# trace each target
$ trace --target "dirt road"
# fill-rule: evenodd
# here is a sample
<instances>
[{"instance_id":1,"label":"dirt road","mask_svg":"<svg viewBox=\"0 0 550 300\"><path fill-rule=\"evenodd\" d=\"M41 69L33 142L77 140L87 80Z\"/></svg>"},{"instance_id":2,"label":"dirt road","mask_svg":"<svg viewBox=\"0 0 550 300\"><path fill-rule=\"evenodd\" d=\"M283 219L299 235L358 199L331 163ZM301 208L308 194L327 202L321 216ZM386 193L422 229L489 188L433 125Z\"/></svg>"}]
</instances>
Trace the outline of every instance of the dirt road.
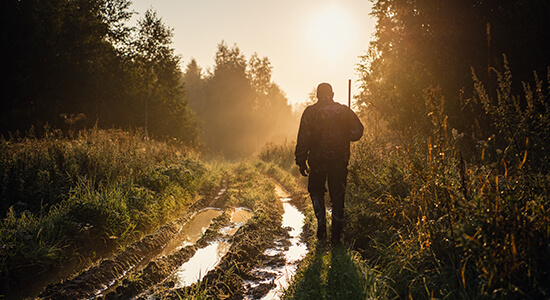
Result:
<instances>
[{"instance_id":1,"label":"dirt road","mask_svg":"<svg viewBox=\"0 0 550 300\"><path fill-rule=\"evenodd\" d=\"M247 207L226 207L226 200L227 185L221 187L216 196L196 206L196 210L160 228L152 234L133 244L111 258L106 259L69 280L48 286L39 296L44 299L143 299L148 298L177 299L191 293L200 293L222 299L277 299L281 290L287 286L296 270L297 262L307 254L307 247L303 241L302 227L304 222L304 216L295 206L292 198L278 182L267 180L271 184L279 201L264 201L253 208Z\"/></svg>"}]
</instances>

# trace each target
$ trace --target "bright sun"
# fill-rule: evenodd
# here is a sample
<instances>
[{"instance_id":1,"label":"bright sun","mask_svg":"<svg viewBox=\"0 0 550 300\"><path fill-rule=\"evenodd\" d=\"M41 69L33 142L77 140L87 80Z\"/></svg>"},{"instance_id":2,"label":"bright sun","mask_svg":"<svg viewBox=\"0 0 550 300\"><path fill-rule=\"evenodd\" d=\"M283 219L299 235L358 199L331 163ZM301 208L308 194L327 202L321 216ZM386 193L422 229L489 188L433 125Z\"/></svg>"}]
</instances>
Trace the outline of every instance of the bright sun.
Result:
<instances>
[{"instance_id":1,"label":"bright sun","mask_svg":"<svg viewBox=\"0 0 550 300\"><path fill-rule=\"evenodd\" d=\"M345 53L352 45L355 34L355 27L352 18L343 10L339 7L334 5L322 8L314 13L309 23L307 32L309 42L317 53L327 59L336 60Z\"/></svg>"}]
</instances>

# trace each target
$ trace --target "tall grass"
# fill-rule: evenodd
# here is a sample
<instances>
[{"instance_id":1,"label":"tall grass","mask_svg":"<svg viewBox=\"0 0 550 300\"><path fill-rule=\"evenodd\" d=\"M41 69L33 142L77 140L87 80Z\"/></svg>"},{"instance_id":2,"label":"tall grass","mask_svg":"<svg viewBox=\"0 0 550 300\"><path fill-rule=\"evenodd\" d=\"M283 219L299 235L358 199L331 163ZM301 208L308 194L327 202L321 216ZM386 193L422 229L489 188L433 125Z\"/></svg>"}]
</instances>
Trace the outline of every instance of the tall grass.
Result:
<instances>
[{"instance_id":1,"label":"tall grass","mask_svg":"<svg viewBox=\"0 0 550 300\"><path fill-rule=\"evenodd\" d=\"M43 137L35 137L32 132L25 136L0 139L0 157L1 211L0 242L3 246L0 252L0 272L3 284L2 289L37 272L41 272L76 257L88 258L91 254L126 243L141 234L173 218L192 203L198 195L211 192L221 181L222 171L205 165L192 150L177 146L145 139L142 134L111 130L107 131L94 129L82 132L76 137L65 137L61 132L48 130Z\"/></svg>"},{"instance_id":2,"label":"tall grass","mask_svg":"<svg viewBox=\"0 0 550 300\"><path fill-rule=\"evenodd\" d=\"M432 132L429 136L396 137L394 132L378 128L376 132L367 130L365 137L353 147L349 169L344 237L345 243L360 254L359 261L371 267L382 288L374 291L374 298L449 299L487 299L491 298L544 299L550 296L550 216L550 164L549 144L550 122L549 90L550 76L545 83L536 76L534 86L524 83L524 95L512 95L511 74L505 63L505 69L502 73L494 69L497 81L495 92L488 92L482 83L474 77L476 97L472 99L484 108L493 125L487 132L476 132L476 136L467 136L448 126L448 119L443 110L445 100L437 88L425 90L427 123L432 125ZM328 266L320 259L324 256L312 255L306 263L305 273L299 276L289 298L300 298L301 289L317 285L323 288L323 284L301 285L304 281L318 280ZM328 297L329 291L316 291L319 298Z\"/></svg>"},{"instance_id":3,"label":"tall grass","mask_svg":"<svg viewBox=\"0 0 550 300\"><path fill-rule=\"evenodd\" d=\"M478 95L489 113L494 112L497 132L478 142L477 152L469 162L465 160L460 147L465 136L447 127L447 119L442 110L436 109L443 100L436 89L427 91L426 98L432 105L431 118L434 132L428 137L417 137L414 143L388 146L385 139L365 139L356 147L350 167L349 192L347 211L349 217L346 239L358 249L366 259L376 262L387 278L391 278L393 297L468 299L473 298L514 298L537 299L548 297L550 291L546 283L550 281L548 269L550 265L550 226L549 195L550 177L545 165L550 157L544 150L548 143L540 130L541 122L548 131L550 110L539 109L548 101L548 93L537 80L538 98L534 100L530 88L526 87L526 103L533 102L524 107L519 104L521 97L511 95L511 76L497 73L499 80L498 101L491 101L480 82L476 82ZM538 106L536 119L531 105ZM519 117L501 119L513 113ZM536 159L531 159L531 153L536 153ZM522 139L534 144L521 143Z\"/></svg>"}]
</instances>

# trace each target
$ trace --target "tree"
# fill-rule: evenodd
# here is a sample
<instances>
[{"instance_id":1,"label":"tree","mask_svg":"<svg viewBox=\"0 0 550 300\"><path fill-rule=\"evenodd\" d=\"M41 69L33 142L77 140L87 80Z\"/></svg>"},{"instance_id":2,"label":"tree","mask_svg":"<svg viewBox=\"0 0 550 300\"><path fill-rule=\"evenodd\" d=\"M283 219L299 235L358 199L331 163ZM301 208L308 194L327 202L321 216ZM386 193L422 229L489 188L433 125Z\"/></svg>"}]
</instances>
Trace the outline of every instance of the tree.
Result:
<instances>
[{"instance_id":1,"label":"tree","mask_svg":"<svg viewBox=\"0 0 550 300\"><path fill-rule=\"evenodd\" d=\"M2 2L0 9L2 13L1 35L3 50L1 61L5 96L3 100L2 127L5 131L28 128L32 125L40 126L46 122L56 125L61 125L59 115L63 113L85 113L89 116L93 115L97 107L96 99L100 99L108 89L97 87L108 82L103 78L109 78L108 74L116 74L116 52L112 42L124 39L127 29L122 23L132 15L127 10L130 1L84 0L70 1L66 0L48 1L24 0L20 1L8 0Z\"/></svg>"},{"instance_id":2,"label":"tree","mask_svg":"<svg viewBox=\"0 0 550 300\"><path fill-rule=\"evenodd\" d=\"M550 62L549 32L541 29L549 27L549 2L541 0L531 1L464 0L441 1L405 0L374 0L373 15L377 20L375 39L359 65L359 70L362 76L359 103L365 107L371 102L395 129L408 133L425 130L428 124L424 95L426 89L439 87L445 100L445 110L451 124L461 131L471 131L476 118L480 124L484 114L479 107L474 107L464 101L472 96L471 68L484 71L479 74L484 82L489 79L488 67L502 67L502 54L506 53L512 69L517 71L519 82L532 78L532 70L544 73Z\"/></svg>"},{"instance_id":3,"label":"tree","mask_svg":"<svg viewBox=\"0 0 550 300\"><path fill-rule=\"evenodd\" d=\"M181 80L182 74L179 67L180 57L174 54L174 50L171 46L173 34L173 30L165 26L161 19L157 17L156 12L150 9L146 11L144 17L138 21L138 35L133 44L134 48L133 61L135 61L139 85L137 98L141 100L135 105L142 108L143 124L145 131L157 136L173 136L190 142L197 140L196 126L192 112L188 109L185 94Z\"/></svg>"},{"instance_id":4,"label":"tree","mask_svg":"<svg viewBox=\"0 0 550 300\"><path fill-rule=\"evenodd\" d=\"M184 79L190 100L190 106L196 109L198 116L201 120L206 144L213 152L220 153L232 158L248 155L260 149L267 140L282 139L290 134L295 134L292 126L297 126L286 96L282 90L271 80L272 68L267 57L260 58L258 54L253 54L248 62L238 46L229 47L223 40L218 46L215 58L215 64L212 72L203 76L201 69L194 60L189 63L184 74Z\"/></svg>"},{"instance_id":5,"label":"tree","mask_svg":"<svg viewBox=\"0 0 550 300\"><path fill-rule=\"evenodd\" d=\"M144 108L140 106L146 95L151 98L150 116L152 133L156 136L166 136L177 137L192 143L198 138L191 111L187 107L179 66L179 59L170 47L172 34L171 30L165 27L153 11L148 11L140 22L138 30L126 24L133 12L129 11L130 0L57 0L49 1L27 0L7 0L0 3L0 18L2 50L0 71L5 79L2 81L4 94L0 119L2 133L28 129L32 126L41 129L46 122L56 128L65 128L77 129L96 125L106 128L117 127L128 128L144 126Z\"/></svg>"}]
</instances>

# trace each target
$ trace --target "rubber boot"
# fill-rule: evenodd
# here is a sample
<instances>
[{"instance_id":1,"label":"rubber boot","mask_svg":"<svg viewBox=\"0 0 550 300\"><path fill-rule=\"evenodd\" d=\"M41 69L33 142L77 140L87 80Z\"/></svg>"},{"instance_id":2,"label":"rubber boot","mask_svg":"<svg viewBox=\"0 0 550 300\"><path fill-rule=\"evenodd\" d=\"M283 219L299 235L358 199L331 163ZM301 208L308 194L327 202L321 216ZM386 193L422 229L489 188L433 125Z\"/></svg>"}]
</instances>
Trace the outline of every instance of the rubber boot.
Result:
<instances>
[{"instance_id":1,"label":"rubber boot","mask_svg":"<svg viewBox=\"0 0 550 300\"><path fill-rule=\"evenodd\" d=\"M320 241L326 239L326 212L324 202L324 195L311 195L311 197L314 209L315 215L317 219L318 224L317 233L317 237Z\"/></svg>"},{"instance_id":2,"label":"rubber boot","mask_svg":"<svg viewBox=\"0 0 550 300\"><path fill-rule=\"evenodd\" d=\"M336 245L340 245L341 243L341 236L343 229L343 219L341 219L333 215L332 218L332 227L331 240L331 244Z\"/></svg>"},{"instance_id":3,"label":"rubber boot","mask_svg":"<svg viewBox=\"0 0 550 300\"><path fill-rule=\"evenodd\" d=\"M317 237L318 240L325 240L327 235L326 230L326 221L323 222L319 220L318 219Z\"/></svg>"}]
</instances>

